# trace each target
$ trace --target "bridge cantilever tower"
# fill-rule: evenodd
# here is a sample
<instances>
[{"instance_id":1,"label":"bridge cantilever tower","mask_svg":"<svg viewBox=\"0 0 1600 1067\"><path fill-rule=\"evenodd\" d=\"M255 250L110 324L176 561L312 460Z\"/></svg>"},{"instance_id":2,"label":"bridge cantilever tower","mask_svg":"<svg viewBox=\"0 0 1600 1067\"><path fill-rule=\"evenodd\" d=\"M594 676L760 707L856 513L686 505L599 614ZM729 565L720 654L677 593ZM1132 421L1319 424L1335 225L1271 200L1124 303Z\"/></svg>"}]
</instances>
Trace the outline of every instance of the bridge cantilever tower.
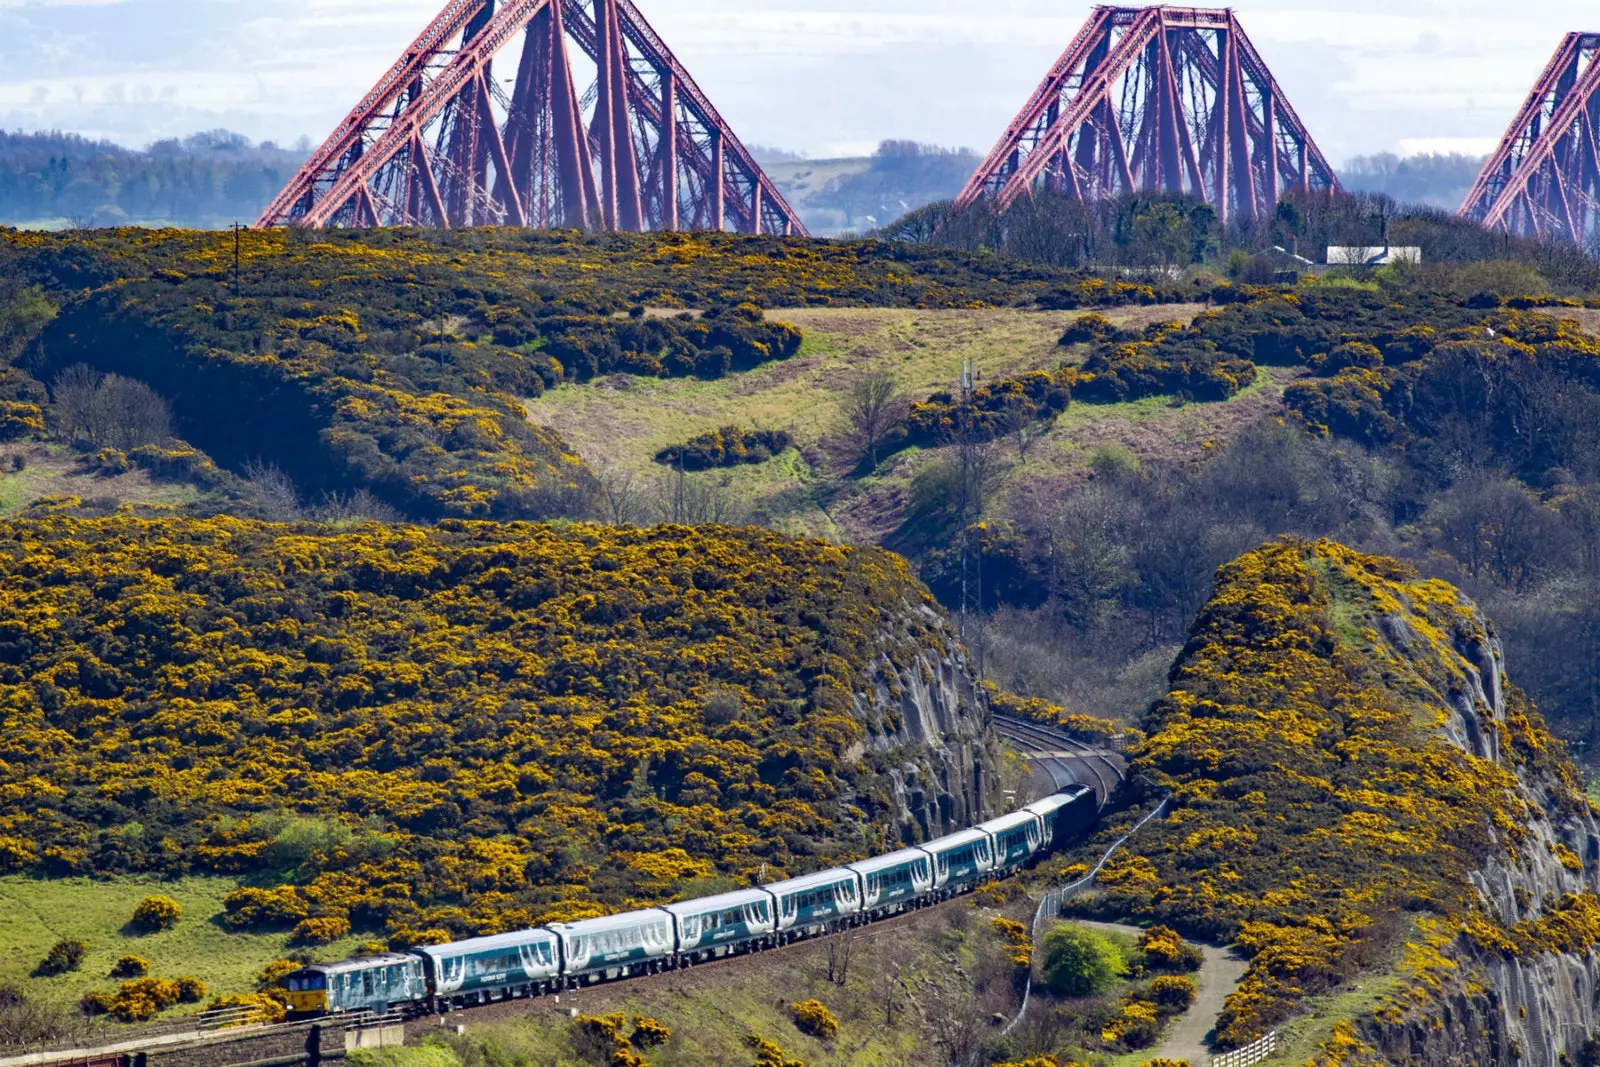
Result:
<instances>
[{"instance_id":1,"label":"bridge cantilever tower","mask_svg":"<svg viewBox=\"0 0 1600 1067\"><path fill-rule=\"evenodd\" d=\"M806 235L797 215L631 0L452 0L382 77L263 213L255 226L552 226L631 231L692 229Z\"/></svg>"},{"instance_id":2,"label":"bridge cantilever tower","mask_svg":"<svg viewBox=\"0 0 1600 1067\"><path fill-rule=\"evenodd\" d=\"M1593 244L1600 235L1600 89L1600 33L1571 33L1563 40L1460 209L1459 215L1499 231L1542 240L1561 240L1583 245Z\"/></svg>"},{"instance_id":3,"label":"bridge cantilever tower","mask_svg":"<svg viewBox=\"0 0 1600 1067\"><path fill-rule=\"evenodd\" d=\"M1191 195L1211 203L1224 221L1271 215L1282 193L1338 189L1335 175L1231 11L1160 6L1145 8L1099 6L957 198L957 208L990 198L1003 210L1039 185L1081 200L1106 199L1139 190Z\"/></svg>"}]
</instances>

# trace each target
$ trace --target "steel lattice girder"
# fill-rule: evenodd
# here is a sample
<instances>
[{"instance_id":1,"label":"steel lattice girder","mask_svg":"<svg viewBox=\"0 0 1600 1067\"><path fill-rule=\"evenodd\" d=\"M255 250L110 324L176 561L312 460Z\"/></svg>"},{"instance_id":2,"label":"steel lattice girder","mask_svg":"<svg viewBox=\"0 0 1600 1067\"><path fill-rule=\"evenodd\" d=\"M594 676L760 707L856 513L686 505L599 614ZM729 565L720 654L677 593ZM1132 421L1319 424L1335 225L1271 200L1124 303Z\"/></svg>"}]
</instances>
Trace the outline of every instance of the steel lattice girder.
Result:
<instances>
[{"instance_id":1,"label":"steel lattice girder","mask_svg":"<svg viewBox=\"0 0 1600 1067\"><path fill-rule=\"evenodd\" d=\"M1600 238L1600 166L1597 140L1600 126L1600 33L1571 33L1563 40L1461 207L1459 215L1494 229L1543 240L1560 239L1587 246Z\"/></svg>"},{"instance_id":2,"label":"steel lattice girder","mask_svg":"<svg viewBox=\"0 0 1600 1067\"><path fill-rule=\"evenodd\" d=\"M256 227L526 225L635 231L692 229L806 235L804 224L630 0L451 0L265 210ZM508 94L493 64L521 37L520 52ZM594 78L581 93L574 60L589 64Z\"/></svg>"},{"instance_id":3,"label":"steel lattice girder","mask_svg":"<svg viewBox=\"0 0 1600 1067\"><path fill-rule=\"evenodd\" d=\"M956 199L957 208L991 198L1002 211L1040 184L1066 195L1091 201L1144 190L1186 194L1211 202L1223 220L1271 214L1284 191L1338 189L1337 178L1230 11L1164 7L1138 8L1099 6Z\"/></svg>"}]
</instances>

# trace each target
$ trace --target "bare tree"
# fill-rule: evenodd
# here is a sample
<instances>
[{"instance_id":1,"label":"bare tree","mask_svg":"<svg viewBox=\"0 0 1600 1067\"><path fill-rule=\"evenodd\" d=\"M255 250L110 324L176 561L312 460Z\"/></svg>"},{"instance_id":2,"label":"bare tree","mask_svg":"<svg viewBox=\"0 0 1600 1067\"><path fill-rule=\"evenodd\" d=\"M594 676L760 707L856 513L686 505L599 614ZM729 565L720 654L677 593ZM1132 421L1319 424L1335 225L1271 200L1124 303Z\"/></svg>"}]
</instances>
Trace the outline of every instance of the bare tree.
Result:
<instances>
[{"instance_id":1,"label":"bare tree","mask_svg":"<svg viewBox=\"0 0 1600 1067\"><path fill-rule=\"evenodd\" d=\"M97 405L100 409L104 426L104 439L99 443L126 450L149 444L157 444L167 439L171 433L170 414L166 402L144 382L110 373L100 384L97 394Z\"/></svg>"},{"instance_id":2,"label":"bare tree","mask_svg":"<svg viewBox=\"0 0 1600 1067\"><path fill-rule=\"evenodd\" d=\"M100 374L83 364L75 364L58 374L51 386L54 402L52 413L58 431L67 437L75 440L92 441L98 431L97 422L96 397L101 378Z\"/></svg>"},{"instance_id":3,"label":"bare tree","mask_svg":"<svg viewBox=\"0 0 1600 1067\"><path fill-rule=\"evenodd\" d=\"M624 467L612 457L606 457L593 466L600 487L602 500L612 525L639 523L647 510L643 483L635 471Z\"/></svg>"},{"instance_id":4,"label":"bare tree","mask_svg":"<svg viewBox=\"0 0 1600 1067\"><path fill-rule=\"evenodd\" d=\"M102 376L87 365L77 364L62 372L51 386L55 401L54 417L59 430L75 441L97 447L112 447L125 450L164 441L171 433L170 416L166 402L147 385L137 380L114 374Z\"/></svg>"},{"instance_id":5,"label":"bare tree","mask_svg":"<svg viewBox=\"0 0 1600 1067\"><path fill-rule=\"evenodd\" d=\"M1041 419L1038 407L1030 402L1009 408L1004 418L1004 426L1017 448L1019 460L1026 461L1033 446L1051 431L1055 423L1054 415Z\"/></svg>"},{"instance_id":6,"label":"bare tree","mask_svg":"<svg viewBox=\"0 0 1600 1067\"><path fill-rule=\"evenodd\" d=\"M319 521L331 523L348 522L375 522L390 523L400 521L402 517L399 511L363 488L348 494L334 492L326 493L321 503L315 510L315 516ZM274 480L288 480L278 468L270 468L274 473L266 476ZM276 490L282 503L282 489L281 484ZM289 493L293 494L293 486L291 482L288 487Z\"/></svg>"},{"instance_id":7,"label":"bare tree","mask_svg":"<svg viewBox=\"0 0 1600 1067\"><path fill-rule=\"evenodd\" d=\"M847 440L858 461L873 468L877 466L885 438L904 418L909 406L895 375L887 371L871 371L857 378L851 387L845 401L845 412L848 423Z\"/></svg>"},{"instance_id":8,"label":"bare tree","mask_svg":"<svg viewBox=\"0 0 1600 1067\"><path fill-rule=\"evenodd\" d=\"M243 472L251 496L262 509L268 519L275 521L294 521L303 517L297 490L292 479L280 467L257 460L251 460L244 465Z\"/></svg>"},{"instance_id":9,"label":"bare tree","mask_svg":"<svg viewBox=\"0 0 1600 1067\"><path fill-rule=\"evenodd\" d=\"M731 490L732 478L726 474L716 477L710 475L692 476L678 470L665 476L658 482L654 495L654 509L661 523L689 525L733 525L741 520L742 512Z\"/></svg>"},{"instance_id":10,"label":"bare tree","mask_svg":"<svg viewBox=\"0 0 1600 1067\"><path fill-rule=\"evenodd\" d=\"M825 946L828 981L839 986L846 986L851 965L861 941L854 928L844 926L827 939Z\"/></svg>"}]
</instances>

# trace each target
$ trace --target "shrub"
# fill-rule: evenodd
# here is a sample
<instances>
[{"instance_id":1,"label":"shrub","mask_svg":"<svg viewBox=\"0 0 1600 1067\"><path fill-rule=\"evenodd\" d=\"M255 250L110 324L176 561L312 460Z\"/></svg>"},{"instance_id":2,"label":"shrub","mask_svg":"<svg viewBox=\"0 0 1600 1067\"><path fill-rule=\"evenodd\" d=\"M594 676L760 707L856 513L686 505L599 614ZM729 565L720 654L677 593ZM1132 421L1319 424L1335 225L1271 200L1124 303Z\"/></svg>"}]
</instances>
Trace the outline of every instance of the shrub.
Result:
<instances>
[{"instance_id":1,"label":"shrub","mask_svg":"<svg viewBox=\"0 0 1600 1067\"><path fill-rule=\"evenodd\" d=\"M1101 1036L1106 1042L1121 1045L1129 1049L1145 1048L1154 1043L1160 1034L1161 1017L1154 1004L1140 999L1133 999L1124 1002L1114 1020L1103 1029Z\"/></svg>"},{"instance_id":2,"label":"shrub","mask_svg":"<svg viewBox=\"0 0 1600 1067\"><path fill-rule=\"evenodd\" d=\"M235 1025L243 1025L253 1023L274 1023L284 1021L287 1015L287 1008L284 1002L265 993L249 993L223 996L213 1000L207 1009L212 1011L237 1008L248 1009Z\"/></svg>"},{"instance_id":3,"label":"shrub","mask_svg":"<svg viewBox=\"0 0 1600 1067\"><path fill-rule=\"evenodd\" d=\"M105 991L92 991L80 997L79 1008L85 1016L98 1016L110 1013L114 995Z\"/></svg>"},{"instance_id":4,"label":"shrub","mask_svg":"<svg viewBox=\"0 0 1600 1067\"><path fill-rule=\"evenodd\" d=\"M657 1019L647 1016L640 1016L634 1018L634 1030L630 1039L632 1044L642 1048L658 1046L670 1039L672 1031Z\"/></svg>"},{"instance_id":5,"label":"shrub","mask_svg":"<svg viewBox=\"0 0 1600 1067\"><path fill-rule=\"evenodd\" d=\"M997 916L993 921L993 927L1005 942L1009 960L1018 968L1026 968L1031 965L1032 955L1032 943L1028 928L1025 924Z\"/></svg>"},{"instance_id":6,"label":"shrub","mask_svg":"<svg viewBox=\"0 0 1600 1067\"><path fill-rule=\"evenodd\" d=\"M1197 992L1196 983L1190 978L1179 975L1163 975L1153 979L1148 990L1158 1007L1166 1011L1179 1012L1186 1010L1193 1002Z\"/></svg>"},{"instance_id":7,"label":"shrub","mask_svg":"<svg viewBox=\"0 0 1600 1067\"><path fill-rule=\"evenodd\" d=\"M293 929L292 938L296 943L308 945L325 945L349 934L351 926L348 919L337 916L322 916L308 918L300 921Z\"/></svg>"},{"instance_id":8,"label":"shrub","mask_svg":"<svg viewBox=\"0 0 1600 1067\"><path fill-rule=\"evenodd\" d=\"M1101 934L1087 928L1066 924L1055 927L1045 935L1043 974L1046 985L1058 995L1069 997L1084 997L1108 993L1126 973L1127 965L1121 953L1111 941Z\"/></svg>"},{"instance_id":9,"label":"shrub","mask_svg":"<svg viewBox=\"0 0 1600 1067\"><path fill-rule=\"evenodd\" d=\"M792 446L793 436L785 431L745 430L735 426L725 426L718 430L697 436L685 443L660 450L654 459L658 463L691 471L701 471L716 468L762 463Z\"/></svg>"},{"instance_id":10,"label":"shrub","mask_svg":"<svg viewBox=\"0 0 1600 1067\"><path fill-rule=\"evenodd\" d=\"M303 964L297 960L281 958L270 962L258 973L256 980L256 989L261 992L282 988L284 979L289 975L302 968Z\"/></svg>"},{"instance_id":11,"label":"shrub","mask_svg":"<svg viewBox=\"0 0 1600 1067\"><path fill-rule=\"evenodd\" d=\"M1147 929L1140 937L1139 947L1146 957L1146 964L1152 971L1178 971L1191 972L1199 969L1203 962L1203 955L1199 949L1185 941L1170 927L1157 925Z\"/></svg>"},{"instance_id":12,"label":"shrub","mask_svg":"<svg viewBox=\"0 0 1600 1067\"><path fill-rule=\"evenodd\" d=\"M181 991L176 982L147 977L123 983L110 1001L110 1012L123 1022L135 1022L144 1021L179 1002Z\"/></svg>"},{"instance_id":13,"label":"shrub","mask_svg":"<svg viewBox=\"0 0 1600 1067\"><path fill-rule=\"evenodd\" d=\"M791 1004L791 1010L796 1027L804 1033L822 1039L831 1039L837 1036L840 1024L827 1007L815 999Z\"/></svg>"},{"instance_id":14,"label":"shrub","mask_svg":"<svg viewBox=\"0 0 1600 1067\"><path fill-rule=\"evenodd\" d=\"M82 940L67 938L56 942L35 969L35 975L43 977L56 975L79 970L87 950L87 944Z\"/></svg>"},{"instance_id":15,"label":"shrub","mask_svg":"<svg viewBox=\"0 0 1600 1067\"><path fill-rule=\"evenodd\" d=\"M204 999L207 989L203 982L191 976L182 976L174 980L178 990L178 1000L182 1003L197 1003Z\"/></svg>"},{"instance_id":16,"label":"shrub","mask_svg":"<svg viewBox=\"0 0 1600 1067\"><path fill-rule=\"evenodd\" d=\"M121 956L113 966L109 974L110 978L138 978L146 976L149 970L149 964L145 959L137 955L129 955Z\"/></svg>"},{"instance_id":17,"label":"shrub","mask_svg":"<svg viewBox=\"0 0 1600 1067\"><path fill-rule=\"evenodd\" d=\"M783 1049L775 1043L754 1033L746 1033L744 1043L757 1055L751 1067L806 1067L805 1061L788 1058Z\"/></svg>"},{"instance_id":18,"label":"shrub","mask_svg":"<svg viewBox=\"0 0 1600 1067\"><path fill-rule=\"evenodd\" d=\"M146 897L137 905L132 917L132 925L136 930L147 934L169 929L177 925L182 915L182 907L169 896L159 894Z\"/></svg>"}]
</instances>

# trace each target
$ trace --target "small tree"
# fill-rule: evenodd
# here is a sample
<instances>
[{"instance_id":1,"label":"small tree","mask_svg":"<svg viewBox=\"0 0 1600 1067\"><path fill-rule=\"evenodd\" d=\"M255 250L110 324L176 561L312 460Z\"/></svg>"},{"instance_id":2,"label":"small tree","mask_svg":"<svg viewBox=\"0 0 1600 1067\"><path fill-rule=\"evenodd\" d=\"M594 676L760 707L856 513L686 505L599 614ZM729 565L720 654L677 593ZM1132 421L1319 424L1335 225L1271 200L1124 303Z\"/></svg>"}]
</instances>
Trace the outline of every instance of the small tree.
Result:
<instances>
[{"instance_id":1,"label":"small tree","mask_svg":"<svg viewBox=\"0 0 1600 1067\"><path fill-rule=\"evenodd\" d=\"M1069 997L1083 997L1108 993L1126 973L1127 967L1121 952L1103 935L1083 927L1065 924L1048 931L1044 939L1044 956L1043 973L1046 986L1059 995Z\"/></svg>"},{"instance_id":2,"label":"small tree","mask_svg":"<svg viewBox=\"0 0 1600 1067\"><path fill-rule=\"evenodd\" d=\"M872 371L854 380L846 399L845 412L848 423L848 439L857 460L870 468L876 468L885 439L904 417L909 404L901 393L897 377L888 371Z\"/></svg>"}]
</instances>

